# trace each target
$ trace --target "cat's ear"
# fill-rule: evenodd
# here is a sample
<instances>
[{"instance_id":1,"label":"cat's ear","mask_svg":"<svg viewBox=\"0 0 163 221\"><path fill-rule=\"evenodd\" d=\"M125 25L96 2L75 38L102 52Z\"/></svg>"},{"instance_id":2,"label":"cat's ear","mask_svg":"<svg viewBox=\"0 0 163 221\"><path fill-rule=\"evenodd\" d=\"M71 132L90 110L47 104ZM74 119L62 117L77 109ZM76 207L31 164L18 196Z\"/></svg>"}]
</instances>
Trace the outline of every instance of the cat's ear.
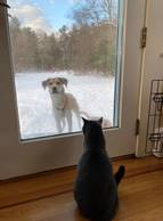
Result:
<instances>
[{"instance_id":1,"label":"cat's ear","mask_svg":"<svg viewBox=\"0 0 163 221\"><path fill-rule=\"evenodd\" d=\"M89 121L83 117L82 118L83 122L86 123Z\"/></svg>"},{"instance_id":2,"label":"cat's ear","mask_svg":"<svg viewBox=\"0 0 163 221\"><path fill-rule=\"evenodd\" d=\"M98 120L98 121L101 125L103 121L103 117L102 117Z\"/></svg>"}]
</instances>

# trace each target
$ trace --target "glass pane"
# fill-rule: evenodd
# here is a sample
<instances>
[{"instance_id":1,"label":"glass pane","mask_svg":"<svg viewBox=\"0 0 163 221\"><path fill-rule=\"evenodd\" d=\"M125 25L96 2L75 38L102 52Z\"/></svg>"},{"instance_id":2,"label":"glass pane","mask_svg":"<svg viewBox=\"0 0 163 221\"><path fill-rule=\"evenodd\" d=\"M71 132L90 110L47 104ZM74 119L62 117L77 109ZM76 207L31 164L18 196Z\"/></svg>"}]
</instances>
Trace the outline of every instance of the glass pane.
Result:
<instances>
[{"instance_id":1,"label":"glass pane","mask_svg":"<svg viewBox=\"0 0 163 221\"><path fill-rule=\"evenodd\" d=\"M8 4L12 7L9 10L9 22L12 52L14 67L17 102L20 130L21 139L29 139L80 131L82 123L80 115L90 119L98 119L102 116L104 120L103 123L103 128L118 127L119 105L119 87L121 64L121 56L123 17L123 8L122 1L114 0L28 0L8 0Z\"/></svg>"}]
</instances>

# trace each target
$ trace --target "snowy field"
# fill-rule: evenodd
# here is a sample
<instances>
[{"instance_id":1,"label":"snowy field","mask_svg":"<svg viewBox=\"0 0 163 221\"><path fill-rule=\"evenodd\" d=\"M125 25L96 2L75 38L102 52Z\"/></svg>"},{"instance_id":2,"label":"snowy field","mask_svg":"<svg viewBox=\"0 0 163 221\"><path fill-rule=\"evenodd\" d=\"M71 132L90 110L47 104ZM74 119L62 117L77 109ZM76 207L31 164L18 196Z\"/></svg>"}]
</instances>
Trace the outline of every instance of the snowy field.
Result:
<instances>
[{"instance_id":1,"label":"snowy field","mask_svg":"<svg viewBox=\"0 0 163 221\"><path fill-rule=\"evenodd\" d=\"M80 106L80 110L85 112L89 115L93 117L99 117L103 116L103 118L109 120L112 125L113 119L114 95L114 77L105 78L107 77L85 76L76 76L72 74L65 72L60 72L58 73L44 73L16 74L15 80L16 84L17 98L18 106L19 120L21 135L21 139L37 138L39 137L57 134L56 126L52 111L51 102L48 90L43 89L42 85L42 81L50 77L64 77L68 79L68 86L66 89L66 91L73 94L76 98ZM73 130L74 132L82 130L78 126L77 122L75 118L73 118ZM63 133L67 133L67 128L64 129Z\"/></svg>"}]
</instances>

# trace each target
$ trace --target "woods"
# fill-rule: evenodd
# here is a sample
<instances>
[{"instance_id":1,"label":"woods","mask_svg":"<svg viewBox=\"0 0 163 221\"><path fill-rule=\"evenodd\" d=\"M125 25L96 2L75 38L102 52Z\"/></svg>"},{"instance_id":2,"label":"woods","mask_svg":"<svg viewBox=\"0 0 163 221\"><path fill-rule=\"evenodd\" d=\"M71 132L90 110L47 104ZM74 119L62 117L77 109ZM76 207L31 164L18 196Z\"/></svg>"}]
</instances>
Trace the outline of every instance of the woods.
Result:
<instances>
[{"instance_id":1,"label":"woods","mask_svg":"<svg viewBox=\"0 0 163 221\"><path fill-rule=\"evenodd\" d=\"M15 70L16 73L21 72L30 72L34 71L38 72L53 71L72 71L76 74L87 74L92 73L110 75L115 73L116 49L117 16L117 8L115 4L116 1L110 0L82 0L71 11L68 16L72 21L71 27L65 24L60 29L53 33L48 34L41 30L33 30L29 27L23 27L17 17L11 17L10 22L10 27L11 41Z\"/></svg>"}]
</instances>

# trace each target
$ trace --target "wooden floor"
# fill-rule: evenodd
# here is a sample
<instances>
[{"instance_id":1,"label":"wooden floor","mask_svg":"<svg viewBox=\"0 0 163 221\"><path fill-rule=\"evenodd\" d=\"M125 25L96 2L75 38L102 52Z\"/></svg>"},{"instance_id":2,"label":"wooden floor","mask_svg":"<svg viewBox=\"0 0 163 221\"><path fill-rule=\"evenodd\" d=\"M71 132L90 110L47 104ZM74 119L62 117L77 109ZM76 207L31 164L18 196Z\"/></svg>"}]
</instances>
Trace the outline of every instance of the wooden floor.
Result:
<instances>
[{"instance_id":1,"label":"wooden floor","mask_svg":"<svg viewBox=\"0 0 163 221\"><path fill-rule=\"evenodd\" d=\"M74 201L72 192L73 182L76 172L74 167L64 170L60 170L60 171L44 173L18 180L4 182L0 182L0 221L82 221L86 220L79 215ZM119 193L120 203L118 211L114 221L163 221L163 160L152 157L148 157L140 159L129 159L112 163L115 171L119 164L125 164L127 170L125 178L119 188Z\"/></svg>"}]
</instances>

